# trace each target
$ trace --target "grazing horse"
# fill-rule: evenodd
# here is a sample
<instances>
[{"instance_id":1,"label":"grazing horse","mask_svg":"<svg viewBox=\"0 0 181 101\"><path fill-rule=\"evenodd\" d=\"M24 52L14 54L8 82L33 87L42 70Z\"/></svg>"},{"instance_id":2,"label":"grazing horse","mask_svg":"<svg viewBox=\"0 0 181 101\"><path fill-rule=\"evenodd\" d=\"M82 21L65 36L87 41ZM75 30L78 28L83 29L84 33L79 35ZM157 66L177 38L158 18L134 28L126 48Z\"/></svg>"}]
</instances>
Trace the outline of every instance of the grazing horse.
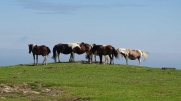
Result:
<instances>
[{"instance_id":1,"label":"grazing horse","mask_svg":"<svg viewBox=\"0 0 181 101\"><path fill-rule=\"evenodd\" d=\"M29 47L29 53L33 52L31 53L33 53L34 65L35 65L39 64L38 63L38 55L42 55L44 58L43 63L42 61L42 66L43 64L47 65L47 55L52 52L51 51L49 48L50 47L44 46L46 45L38 46L35 44L30 44L28 45ZM36 56L36 64L35 63L35 54Z\"/></svg>"},{"instance_id":2,"label":"grazing horse","mask_svg":"<svg viewBox=\"0 0 181 101\"><path fill-rule=\"evenodd\" d=\"M114 64L113 63L114 56L115 58L119 58L118 52L116 50L113 46L109 45L105 46L106 45L96 45L94 44L92 49L91 50L92 54L95 54L96 51L98 56L99 54L100 62L98 63L102 64L102 55L109 55L110 59L110 64Z\"/></svg>"},{"instance_id":3,"label":"grazing horse","mask_svg":"<svg viewBox=\"0 0 181 101\"><path fill-rule=\"evenodd\" d=\"M143 55L145 61L148 57L148 54L150 53L140 50L132 50L124 48L119 48L118 47L117 52L123 56L124 56L125 60L126 58L126 63L128 66L128 59L133 60L134 60L138 59L140 67L141 65L141 58Z\"/></svg>"},{"instance_id":4,"label":"grazing horse","mask_svg":"<svg viewBox=\"0 0 181 101\"><path fill-rule=\"evenodd\" d=\"M58 56L58 62L60 62L60 53L64 54L68 55L66 54L71 54L70 57L69 62L72 62L74 60L73 57L74 59L73 54L73 50L72 52L73 48L78 47L80 47L78 43L74 43L62 44L61 43L56 45L53 47L53 53L52 60L53 58L56 63L56 59Z\"/></svg>"},{"instance_id":5,"label":"grazing horse","mask_svg":"<svg viewBox=\"0 0 181 101\"><path fill-rule=\"evenodd\" d=\"M80 43L78 43L80 47L75 47L73 48L73 52L79 55L84 54L82 53L90 54L90 52L92 48L93 47L89 44L82 42ZM88 62L91 63L92 61L92 56L90 55L89 59L88 57ZM73 56L72 57L74 57L74 53ZM73 59L74 59L75 58L73 58Z\"/></svg>"}]
</instances>

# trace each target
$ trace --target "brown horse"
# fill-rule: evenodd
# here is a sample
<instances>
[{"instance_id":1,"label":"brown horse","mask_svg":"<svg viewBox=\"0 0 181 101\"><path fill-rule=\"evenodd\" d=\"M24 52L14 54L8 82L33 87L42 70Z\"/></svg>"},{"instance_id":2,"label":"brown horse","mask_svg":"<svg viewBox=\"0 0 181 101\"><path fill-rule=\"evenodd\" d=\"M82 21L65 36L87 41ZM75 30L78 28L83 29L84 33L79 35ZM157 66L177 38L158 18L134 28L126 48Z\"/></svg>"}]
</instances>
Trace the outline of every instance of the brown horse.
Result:
<instances>
[{"instance_id":1,"label":"brown horse","mask_svg":"<svg viewBox=\"0 0 181 101\"><path fill-rule=\"evenodd\" d=\"M92 48L93 47L89 44L82 42L80 43L78 43L80 47L77 47L73 48L73 52L78 54L79 55L84 54L82 53L90 54L90 52ZM92 61L92 56L90 55L89 59L88 57L88 62L91 63ZM73 56L72 57L74 57L74 53ZM73 58L73 59L74 59L75 58Z\"/></svg>"},{"instance_id":2,"label":"brown horse","mask_svg":"<svg viewBox=\"0 0 181 101\"><path fill-rule=\"evenodd\" d=\"M109 55L110 59L110 64L114 64L113 61L114 57L117 58L119 58L118 52L116 50L113 46L109 45L105 46L106 45L96 45L94 44L91 50L92 54L95 54L95 52L98 52L96 53L98 56L99 54L100 62L98 63L102 64L102 55Z\"/></svg>"},{"instance_id":3,"label":"brown horse","mask_svg":"<svg viewBox=\"0 0 181 101\"><path fill-rule=\"evenodd\" d=\"M33 52L31 53L33 53L34 65L35 65L39 64L38 63L38 55L42 55L44 58L43 63L42 61L42 66L43 64L47 65L47 55L52 52L51 51L49 48L50 47L44 46L46 45L38 46L35 44L30 44L28 45L29 47L29 53ZM35 54L36 56L36 64L35 63Z\"/></svg>"},{"instance_id":4,"label":"brown horse","mask_svg":"<svg viewBox=\"0 0 181 101\"><path fill-rule=\"evenodd\" d=\"M141 65L141 57L143 56L145 60L148 58L148 54L150 53L140 50L132 50L124 48L119 48L118 47L117 52L123 56L124 56L125 60L126 58L126 63L128 66L128 59L133 60L134 60L138 59L140 67Z\"/></svg>"}]
</instances>

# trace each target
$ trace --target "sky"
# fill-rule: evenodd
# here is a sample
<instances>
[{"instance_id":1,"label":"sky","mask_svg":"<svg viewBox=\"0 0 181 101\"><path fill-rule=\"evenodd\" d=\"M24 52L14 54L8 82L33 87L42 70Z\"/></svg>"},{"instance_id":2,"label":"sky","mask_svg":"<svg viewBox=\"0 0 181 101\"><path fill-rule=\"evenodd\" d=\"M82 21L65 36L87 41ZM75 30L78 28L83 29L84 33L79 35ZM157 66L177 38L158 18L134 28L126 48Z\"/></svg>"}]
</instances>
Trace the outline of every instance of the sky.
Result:
<instances>
[{"instance_id":1,"label":"sky","mask_svg":"<svg viewBox=\"0 0 181 101\"><path fill-rule=\"evenodd\" d=\"M91 43L106 45L111 45L117 48L139 49L150 53L147 60L142 62L142 66L155 67L173 67L181 69L181 46L181 19L181 0L2 0L0 4L0 66L29 63L33 63L33 55L28 53L28 44L33 43L39 45L46 45L52 49L54 45L59 43L80 42ZM75 60L85 60L85 55L76 55ZM61 61L68 61L69 55L61 55ZM134 65L138 65L138 60L129 60L129 64ZM121 64L125 64L125 60L121 58L119 60L115 60L116 63ZM48 58L48 62L54 62L51 58L52 52ZM44 57L39 56L39 62L41 63Z\"/></svg>"}]
</instances>

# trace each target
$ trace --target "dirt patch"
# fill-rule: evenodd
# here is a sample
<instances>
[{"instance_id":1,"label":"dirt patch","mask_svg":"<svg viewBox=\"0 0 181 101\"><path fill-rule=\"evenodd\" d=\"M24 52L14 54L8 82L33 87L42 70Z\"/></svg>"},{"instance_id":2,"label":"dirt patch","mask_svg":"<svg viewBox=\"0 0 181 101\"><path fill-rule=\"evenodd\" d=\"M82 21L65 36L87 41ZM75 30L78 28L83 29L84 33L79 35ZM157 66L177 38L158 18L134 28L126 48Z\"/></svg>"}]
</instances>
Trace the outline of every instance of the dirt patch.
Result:
<instances>
[{"instance_id":1,"label":"dirt patch","mask_svg":"<svg viewBox=\"0 0 181 101\"><path fill-rule=\"evenodd\" d=\"M22 83L24 84L0 84L0 94L1 98L6 99L8 97L14 98L21 97L36 98L40 98L46 96L55 96L60 95L64 93L62 90L55 88L50 88L42 87L42 85L41 84L29 83L30 84L26 83Z\"/></svg>"}]
</instances>

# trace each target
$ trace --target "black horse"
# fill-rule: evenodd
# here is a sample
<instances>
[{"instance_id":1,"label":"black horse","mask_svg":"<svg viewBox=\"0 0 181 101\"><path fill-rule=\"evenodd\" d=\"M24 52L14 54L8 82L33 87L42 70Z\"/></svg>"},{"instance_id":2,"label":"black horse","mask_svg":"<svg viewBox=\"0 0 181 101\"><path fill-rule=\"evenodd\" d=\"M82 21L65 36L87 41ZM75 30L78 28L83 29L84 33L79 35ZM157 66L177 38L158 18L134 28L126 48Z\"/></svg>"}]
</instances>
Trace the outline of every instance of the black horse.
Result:
<instances>
[{"instance_id":1,"label":"black horse","mask_svg":"<svg viewBox=\"0 0 181 101\"><path fill-rule=\"evenodd\" d=\"M53 53L52 60L53 58L56 63L56 59L58 55L58 62L60 62L60 56L59 58L60 53L64 54L68 55L66 54L71 54L70 57L69 62L74 60L71 59L75 58L71 56L73 56L72 53L73 55L72 47L71 47L67 44L60 44L62 43L55 45L53 48Z\"/></svg>"}]
</instances>

